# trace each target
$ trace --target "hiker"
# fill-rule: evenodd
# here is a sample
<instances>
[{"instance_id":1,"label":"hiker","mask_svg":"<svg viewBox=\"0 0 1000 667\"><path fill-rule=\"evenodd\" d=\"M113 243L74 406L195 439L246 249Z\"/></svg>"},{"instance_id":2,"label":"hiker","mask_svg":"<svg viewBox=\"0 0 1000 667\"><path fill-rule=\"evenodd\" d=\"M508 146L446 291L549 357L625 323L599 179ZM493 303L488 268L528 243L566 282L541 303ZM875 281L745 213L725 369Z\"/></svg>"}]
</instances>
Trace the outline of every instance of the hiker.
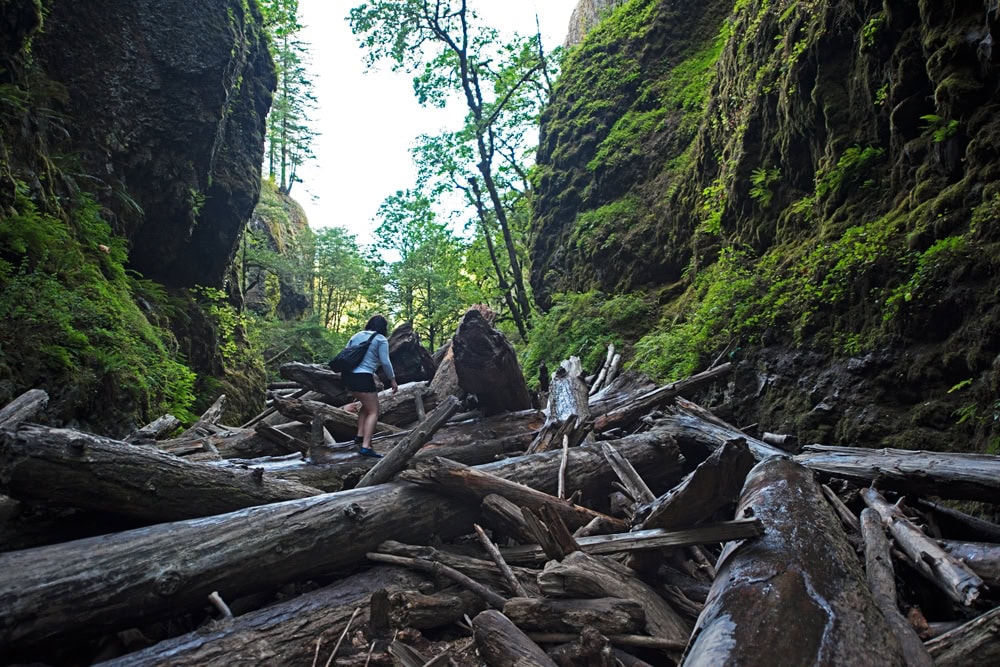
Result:
<instances>
[{"instance_id":1,"label":"hiker","mask_svg":"<svg viewBox=\"0 0 1000 667\"><path fill-rule=\"evenodd\" d=\"M389 355L389 344L387 338L387 319L379 314L371 317L365 325L365 329L355 334L349 341L348 346L363 344L370 339L370 343L361 363L350 372L342 374L344 386L351 391L361 406L358 411L358 433L354 439L361 455L376 458L382 457L371 448L371 441L379 415L379 405L374 375L380 364L390 383L394 394L399 390Z\"/></svg>"}]
</instances>

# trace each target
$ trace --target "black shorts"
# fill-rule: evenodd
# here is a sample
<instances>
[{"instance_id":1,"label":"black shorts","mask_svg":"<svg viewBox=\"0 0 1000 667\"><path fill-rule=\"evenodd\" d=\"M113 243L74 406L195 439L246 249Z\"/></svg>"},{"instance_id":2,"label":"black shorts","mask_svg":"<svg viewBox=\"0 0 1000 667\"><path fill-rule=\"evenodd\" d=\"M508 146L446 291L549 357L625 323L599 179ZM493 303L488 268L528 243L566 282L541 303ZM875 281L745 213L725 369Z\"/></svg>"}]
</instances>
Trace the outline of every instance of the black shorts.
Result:
<instances>
[{"instance_id":1,"label":"black shorts","mask_svg":"<svg viewBox=\"0 0 1000 667\"><path fill-rule=\"evenodd\" d=\"M345 388L352 392L367 393L377 393L377 390L373 373L343 373L342 378Z\"/></svg>"}]
</instances>

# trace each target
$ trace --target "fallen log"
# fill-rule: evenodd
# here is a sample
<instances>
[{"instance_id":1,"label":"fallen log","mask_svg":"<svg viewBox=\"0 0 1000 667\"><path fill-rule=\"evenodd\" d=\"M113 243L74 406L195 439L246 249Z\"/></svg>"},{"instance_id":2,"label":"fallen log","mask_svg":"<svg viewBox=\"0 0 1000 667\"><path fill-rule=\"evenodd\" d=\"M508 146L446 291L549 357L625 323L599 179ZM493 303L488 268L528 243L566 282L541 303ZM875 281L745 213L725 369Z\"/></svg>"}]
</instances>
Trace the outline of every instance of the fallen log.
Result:
<instances>
[{"instance_id":1,"label":"fallen log","mask_svg":"<svg viewBox=\"0 0 1000 667\"><path fill-rule=\"evenodd\" d=\"M860 526L864 539L866 577L874 599L889 626L899 642L907 667L933 667L933 661L914 629L900 611L897 605L897 595L889 541L885 533L878 513L867 507L861 514Z\"/></svg>"},{"instance_id":2,"label":"fallen log","mask_svg":"<svg viewBox=\"0 0 1000 667\"><path fill-rule=\"evenodd\" d=\"M23 393L0 409L0 428L11 429L23 422L32 419L47 406L48 395L45 391L38 389L32 389Z\"/></svg>"},{"instance_id":3,"label":"fallen log","mask_svg":"<svg viewBox=\"0 0 1000 667\"><path fill-rule=\"evenodd\" d=\"M899 646L867 587L857 559L835 515L807 469L783 457L765 459L749 473L737 510L737 517L751 513L764 524L765 535L753 540L727 544L716 566L717 575L683 661L683 666L732 664L763 665L779 662L791 665L905 665Z\"/></svg>"},{"instance_id":4,"label":"fallen log","mask_svg":"<svg viewBox=\"0 0 1000 667\"><path fill-rule=\"evenodd\" d=\"M1000 587L1000 544L987 543L962 542L947 540L940 540L939 543L950 556L964 563L984 581L986 585L992 588Z\"/></svg>"},{"instance_id":5,"label":"fallen log","mask_svg":"<svg viewBox=\"0 0 1000 667\"><path fill-rule=\"evenodd\" d=\"M446 459L435 458L428 461L422 461L400 475L400 479L422 486L435 489L464 501L473 502L477 507L488 495L499 495L521 507L537 510L545 506L552 507L563 520L573 528L585 525L597 517L615 522L612 518L591 509L574 504L537 490ZM623 522L618 522L624 528Z\"/></svg>"},{"instance_id":6,"label":"fallen log","mask_svg":"<svg viewBox=\"0 0 1000 667\"><path fill-rule=\"evenodd\" d=\"M412 542L449 539L468 532L479 517L479 505L457 503L409 483L398 482L240 510L211 518L183 521L0 555L0 644L10 647L28 647L60 637L91 636L178 614L201 606L213 590L232 598L295 580L326 575L361 563L388 536ZM636 466L650 471L649 483L662 483L676 476L677 450L661 445L655 431L619 440L615 445ZM545 491L552 489L560 458L554 453L543 453L481 466L481 470ZM606 489L612 475L605 465L573 465L569 481L586 495ZM573 453L596 462L603 459L595 447L583 446Z\"/></svg>"},{"instance_id":7,"label":"fallen log","mask_svg":"<svg viewBox=\"0 0 1000 667\"><path fill-rule=\"evenodd\" d=\"M993 542L1000 543L1000 525L979 518L926 499L918 499L917 506L926 512L931 512L931 521L940 526L950 538L959 540Z\"/></svg>"},{"instance_id":8,"label":"fallen log","mask_svg":"<svg viewBox=\"0 0 1000 667\"><path fill-rule=\"evenodd\" d=\"M317 652L326 657L353 616L352 627L359 628L367 625L371 597L377 591L387 591L390 595L428 584L427 578L415 572L391 566L376 566L355 574L324 588L297 596L287 601L239 616L232 620L162 641L150 647L101 663L102 667L131 667L161 665L176 667L228 667L234 664L309 665Z\"/></svg>"},{"instance_id":9,"label":"fallen log","mask_svg":"<svg viewBox=\"0 0 1000 667\"><path fill-rule=\"evenodd\" d=\"M462 318L452 342L455 368L460 387L465 391L476 395L479 406L486 415L528 409L533 405L515 351L503 334L492 327L476 309L470 309Z\"/></svg>"},{"instance_id":10,"label":"fallen log","mask_svg":"<svg viewBox=\"0 0 1000 667\"><path fill-rule=\"evenodd\" d=\"M437 395L430 391L426 382L412 382L398 387L398 391L394 394L391 390L383 390L378 393L378 397L380 409L380 422L401 428L406 427L420 420L420 412L433 410L439 403L441 399ZM353 401L346 406L351 412L355 412L360 404Z\"/></svg>"},{"instance_id":11,"label":"fallen log","mask_svg":"<svg viewBox=\"0 0 1000 667\"><path fill-rule=\"evenodd\" d=\"M405 322L393 330L388 338L390 359L392 363L397 381L400 385L411 382L427 381L433 378L437 366L428 350L421 345L419 336L413 329L412 322Z\"/></svg>"},{"instance_id":12,"label":"fallen log","mask_svg":"<svg viewBox=\"0 0 1000 667\"><path fill-rule=\"evenodd\" d=\"M743 438L758 461L774 456L783 457L788 455L782 450L767 444L714 417L708 413L704 416L699 413L703 410L692 404L685 403L672 406L668 413L656 421L656 426L674 437L682 448L690 445L705 452L704 458L727 441L739 438ZM715 419L705 419L708 415Z\"/></svg>"},{"instance_id":13,"label":"fallen log","mask_svg":"<svg viewBox=\"0 0 1000 667\"><path fill-rule=\"evenodd\" d=\"M190 462L155 450L76 431L24 424L17 431L0 431L0 490L15 498L50 505L100 511L155 523L218 514L264 504L319 495L322 491L296 483L264 476L261 471L229 469Z\"/></svg>"},{"instance_id":14,"label":"fallen log","mask_svg":"<svg viewBox=\"0 0 1000 667\"><path fill-rule=\"evenodd\" d=\"M683 643L687 641L691 631L689 624L648 585L635 576L635 572L614 560L601 556L594 556L581 551L574 551L562 561L549 561L537 578L545 595L553 597L612 597L635 600L643 607L646 619L646 629L652 637L669 641Z\"/></svg>"},{"instance_id":15,"label":"fallen log","mask_svg":"<svg viewBox=\"0 0 1000 667\"><path fill-rule=\"evenodd\" d=\"M472 617L485 609L485 604L481 598L473 593L463 590L426 594L411 590L402 590L389 594L390 618L396 628L414 628L422 630L429 630L459 622L466 616Z\"/></svg>"},{"instance_id":16,"label":"fallen log","mask_svg":"<svg viewBox=\"0 0 1000 667\"><path fill-rule=\"evenodd\" d=\"M960 626L926 642L927 649L937 667L980 667L984 665L1000 663L1000 606Z\"/></svg>"},{"instance_id":17,"label":"fallen log","mask_svg":"<svg viewBox=\"0 0 1000 667\"><path fill-rule=\"evenodd\" d=\"M875 450L859 448L809 445L794 459L811 469L833 476L850 480L863 487L876 482L880 489L920 495L929 495L952 499L994 502L1000 497L1000 457L984 454L933 452L916 450L882 449Z\"/></svg>"},{"instance_id":18,"label":"fallen log","mask_svg":"<svg viewBox=\"0 0 1000 667\"><path fill-rule=\"evenodd\" d=\"M690 377L655 389L628 401L624 405L609 410L595 417L594 422L594 431L601 432L616 427L626 425L654 409L664 406L669 401L685 393L696 391L712 383L730 373L732 369L732 364L726 363Z\"/></svg>"},{"instance_id":19,"label":"fallen log","mask_svg":"<svg viewBox=\"0 0 1000 667\"><path fill-rule=\"evenodd\" d=\"M679 530L651 529L623 533L591 536L576 538L576 543L581 550L591 554L614 554L636 550L655 549L724 542L758 537L763 531L759 519L747 518ZM532 544L501 548L501 553L508 562L528 562L544 560L541 548Z\"/></svg>"},{"instance_id":20,"label":"fallen log","mask_svg":"<svg viewBox=\"0 0 1000 667\"><path fill-rule=\"evenodd\" d=\"M156 441L177 430L182 424L179 419L170 414L166 414L137 430L125 438L124 441L136 445L155 445Z\"/></svg>"},{"instance_id":21,"label":"fallen log","mask_svg":"<svg viewBox=\"0 0 1000 667\"><path fill-rule=\"evenodd\" d=\"M877 490L869 487L861 490L861 495L867 506L877 511L887 529L894 539L901 552L907 556L909 564L919 571L922 575L941 589L954 601L967 606L971 605L979 596L984 583L968 566L948 554L908 519L898 507L887 502Z\"/></svg>"},{"instance_id":22,"label":"fallen log","mask_svg":"<svg viewBox=\"0 0 1000 667\"><path fill-rule=\"evenodd\" d=\"M478 653L488 667L511 667L520 665L538 667L557 667L555 662L533 641L506 617L501 612L494 610L486 610L477 615L472 622Z\"/></svg>"},{"instance_id":23,"label":"fallen log","mask_svg":"<svg viewBox=\"0 0 1000 667\"><path fill-rule=\"evenodd\" d=\"M314 418L318 417L323 420L324 425L333 436L341 440L350 440L357 432L357 414L343 409L325 404L320 402L300 399L284 399L275 397L274 402L279 412L287 418L310 424ZM400 431L398 427L379 421L375 427L375 433L394 433Z\"/></svg>"},{"instance_id":24,"label":"fallen log","mask_svg":"<svg viewBox=\"0 0 1000 667\"><path fill-rule=\"evenodd\" d=\"M640 507L637 513L637 529L660 528L668 530L682 526L689 526L708 519L719 510L733 504L737 501L747 475L756 463L745 439L741 437L726 441L677 486L647 505Z\"/></svg>"},{"instance_id":25,"label":"fallen log","mask_svg":"<svg viewBox=\"0 0 1000 667\"><path fill-rule=\"evenodd\" d=\"M532 453L538 451L546 451L562 443L562 427L572 422L566 434L570 437L569 446L577 446L586 434L585 425L589 423L590 415L587 388L582 379L582 368L578 356L563 361L553 375L550 384L546 423L528 451ZM557 431L556 437L546 437L547 431Z\"/></svg>"},{"instance_id":26,"label":"fallen log","mask_svg":"<svg viewBox=\"0 0 1000 667\"><path fill-rule=\"evenodd\" d=\"M340 374L323 365L294 362L282 364L279 368L279 373L281 377L294 382L304 388L322 395L328 400L331 405L341 406L354 400L353 394L344 388L342 382Z\"/></svg>"},{"instance_id":27,"label":"fallen log","mask_svg":"<svg viewBox=\"0 0 1000 667\"><path fill-rule=\"evenodd\" d=\"M590 626L606 634L638 634L645 630L645 613L641 605L634 600L608 597L589 599L559 599L518 597L509 599L503 607L503 613L522 630L537 632L579 632L584 628Z\"/></svg>"}]
</instances>

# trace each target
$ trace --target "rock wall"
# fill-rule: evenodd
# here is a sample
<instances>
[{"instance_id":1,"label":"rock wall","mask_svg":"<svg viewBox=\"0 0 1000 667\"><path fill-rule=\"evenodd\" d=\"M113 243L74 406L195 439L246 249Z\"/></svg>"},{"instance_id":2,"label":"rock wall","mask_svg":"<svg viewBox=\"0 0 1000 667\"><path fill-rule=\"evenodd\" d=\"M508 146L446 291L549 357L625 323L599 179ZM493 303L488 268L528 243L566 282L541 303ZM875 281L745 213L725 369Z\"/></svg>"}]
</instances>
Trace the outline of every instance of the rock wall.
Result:
<instances>
[{"instance_id":1,"label":"rock wall","mask_svg":"<svg viewBox=\"0 0 1000 667\"><path fill-rule=\"evenodd\" d=\"M101 180L102 204L110 211L119 232L130 239L130 266L145 276L172 287L203 285L219 287L258 197L266 118L276 80L256 5L238 0L208 0L196 3L179 0L94 1L46 0L45 28L33 43L33 52L48 77L65 89L61 113L86 172Z\"/></svg>"},{"instance_id":2,"label":"rock wall","mask_svg":"<svg viewBox=\"0 0 1000 667\"><path fill-rule=\"evenodd\" d=\"M703 3L633 0L620 6L593 28L567 61L540 130L530 282L543 308L560 292L646 292L660 308L662 321L649 323L650 336L684 344L662 332L698 325L692 313L709 298L714 309L696 311L708 321L696 342L705 365L726 348L743 361L744 374L721 400L734 407L733 420L797 433L804 441L937 447L970 445L1000 448L994 412L1000 408L1000 312L994 302L1000 284L1000 51L993 47L1000 28L996 1L712 0ZM648 344L646 359L671 354L670 345Z\"/></svg>"},{"instance_id":3,"label":"rock wall","mask_svg":"<svg viewBox=\"0 0 1000 667\"><path fill-rule=\"evenodd\" d=\"M563 47L570 48L580 43L588 31L599 23L601 17L617 6L622 4L625 0L581 0L578 4L571 15L566 38Z\"/></svg>"}]
</instances>

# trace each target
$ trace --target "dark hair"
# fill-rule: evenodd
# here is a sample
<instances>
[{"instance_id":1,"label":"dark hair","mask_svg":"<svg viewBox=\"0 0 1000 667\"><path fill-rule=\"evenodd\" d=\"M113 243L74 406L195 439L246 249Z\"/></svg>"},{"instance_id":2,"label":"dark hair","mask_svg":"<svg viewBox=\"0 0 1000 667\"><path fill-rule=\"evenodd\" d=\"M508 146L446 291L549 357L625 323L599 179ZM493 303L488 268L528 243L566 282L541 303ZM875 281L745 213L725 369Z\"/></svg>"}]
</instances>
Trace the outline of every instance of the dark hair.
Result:
<instances>
[{"instance_id":1,"label":"dark hair","mask_svg":"<svg viewBox=\"0 0 1000 667\"><path fill-rule=\"evenodd\" d=\"M365 325L365 329L369 331L375 331L385 336L389 335L387 331L388 326L386 318L379 314L371 317Z\"/></svg>"}]
</instances>

